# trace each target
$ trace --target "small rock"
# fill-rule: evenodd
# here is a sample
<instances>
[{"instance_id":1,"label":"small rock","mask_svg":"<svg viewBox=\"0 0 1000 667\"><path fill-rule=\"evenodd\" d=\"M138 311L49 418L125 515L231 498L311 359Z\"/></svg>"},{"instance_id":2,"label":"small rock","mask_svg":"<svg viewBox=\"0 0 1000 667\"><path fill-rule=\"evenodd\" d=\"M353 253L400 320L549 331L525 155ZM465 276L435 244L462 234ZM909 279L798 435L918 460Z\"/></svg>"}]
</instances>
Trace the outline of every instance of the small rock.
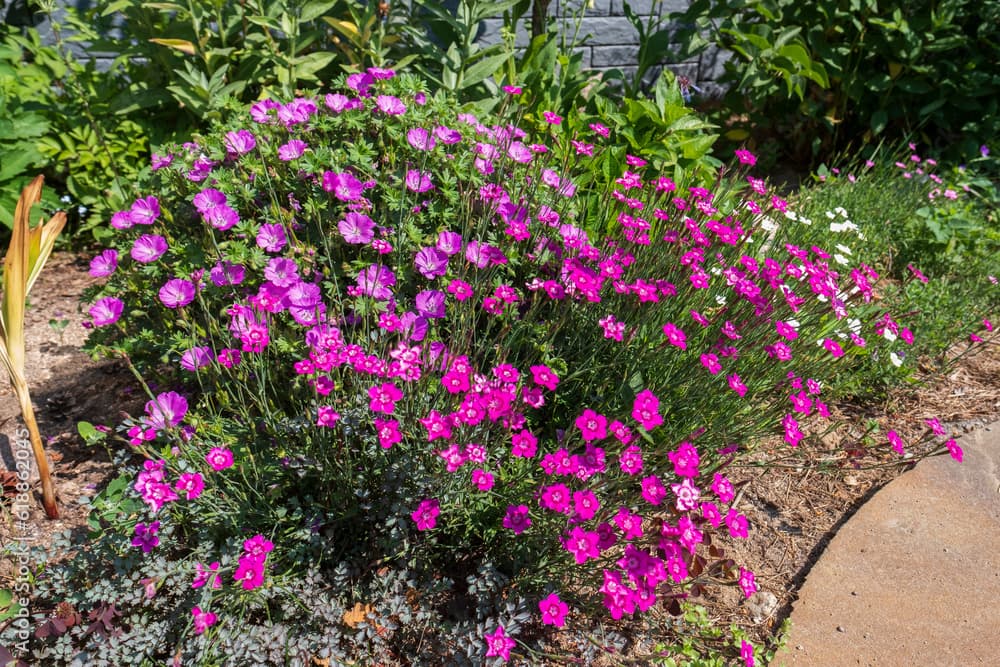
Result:
<instances>
[{"instance_id":1,"label":"small rock","mask_svg":"<svg viewBox=\"0 0 1000 667\"><path fill-rule=\"evenodd\" d=\"M761 623L775 612L779 603L777 597L772 593L768 591L759 591L746 602L752 621L757 624Z\"/></svg>"},{"instance_id":2,"label":"small rock","mask_svg":"<svg viewBox=\"0 0 1000 667\"><path fill-rule=\"evenodd\" d=\"M848 475L843 478L844 483L849 486L855 486L859 484L858 479L852 475Z\"/></svg>"},{"instance_id":3,"label":"small rock","mask_svg":"<svg viewBox=\"0 0 1000 667\"><path fill-rule=\"evenodd\" d=\"M851 595L853 596L857 596L859 594L855 591L851 591Z\"/></svg>"},{"instance_id":4,"label":"small rock","mask_svg":"<svg viewBox=\"0 0 1000 667\"><path fill-rule=\"evenodd\" d=\"M846 633L846 629L842 626L837 626L836 630L839 632L844 633Z\"/></svg>"}]
</instances>

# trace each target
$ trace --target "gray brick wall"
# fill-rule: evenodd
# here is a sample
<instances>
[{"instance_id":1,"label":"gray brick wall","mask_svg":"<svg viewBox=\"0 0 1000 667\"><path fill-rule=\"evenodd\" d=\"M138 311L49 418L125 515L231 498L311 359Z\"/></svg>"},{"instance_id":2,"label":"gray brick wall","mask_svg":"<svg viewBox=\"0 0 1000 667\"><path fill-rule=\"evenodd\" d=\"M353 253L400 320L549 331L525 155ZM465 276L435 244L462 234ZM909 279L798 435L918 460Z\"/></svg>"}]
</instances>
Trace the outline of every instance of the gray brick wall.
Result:
<instances>
[{"instance_id":1,"label":"gray brick wall","mask_svg":"<svg viewBox=\"0 0 1000 667\"><path fill-rule=\"evenodd\" d=\"M580 0L553 0L548 13L566 34L572 35L576 29L576 20L580 21L579 37L584 66L600 72L619 68L629 77L637 70L639 48L638 33L623 11L626 1L634 13L640 16L644 26L651 17L657 22L654 30L670 26L665 16L673 12L685 11L690 0L591 0L579 18ZM659 65L647 73L646 82L654 81L663 67L689 80L703 96L719 96L723 90L717 82L723 72L726 54L715 49L710 49L697 58L679 62L673 56L677 49L663 53ZM502 18L485 20L480 33L480 42L484 44L499 43ZM530 37L530 22L526 19L517 31L516 47L521 48L527 47Z\"/></svg>"}]
</instances>

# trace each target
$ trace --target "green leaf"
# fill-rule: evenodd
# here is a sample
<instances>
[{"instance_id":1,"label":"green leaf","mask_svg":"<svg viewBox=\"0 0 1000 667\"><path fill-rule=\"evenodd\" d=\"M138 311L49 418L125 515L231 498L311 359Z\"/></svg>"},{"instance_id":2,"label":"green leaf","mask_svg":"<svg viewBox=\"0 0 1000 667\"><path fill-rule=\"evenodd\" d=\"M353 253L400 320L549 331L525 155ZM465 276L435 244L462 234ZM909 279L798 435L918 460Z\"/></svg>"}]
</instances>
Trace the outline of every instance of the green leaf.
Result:
<instances>
[{"instance_id":1,"label":"green leaf","mask_svg":"<svg viewBox=\"0 0 1000 667\"><path fill-rule=\"evenodd\" d=\"M305 22L312 21L322 16L328 12L337 4L338 0L312 0L311 2L307 2L302 8L300 12L300 21Z\"/></svg>"},{"instance_id":2,"label":"green leaf","mask_svg":"<svg viewBox=\"0 0 1000 667\"><path fill-rule=\"evenodd\" d=\"M134 3L130 0L115 0L115 1L108 3L101 12L100 16L105 17L131 7Z\"/></svg>"},{"instance_id":3,"label":"green leaf","mask_svg":"<svg viewBox=\"0 0 1000 667\"><path fill-rule=\"evenodd\" d=\"M878 135L884 131L888 122L888 114L886 110L878 110L872 115L870 124L873 134Z\"/></svg>"}]
</instances>

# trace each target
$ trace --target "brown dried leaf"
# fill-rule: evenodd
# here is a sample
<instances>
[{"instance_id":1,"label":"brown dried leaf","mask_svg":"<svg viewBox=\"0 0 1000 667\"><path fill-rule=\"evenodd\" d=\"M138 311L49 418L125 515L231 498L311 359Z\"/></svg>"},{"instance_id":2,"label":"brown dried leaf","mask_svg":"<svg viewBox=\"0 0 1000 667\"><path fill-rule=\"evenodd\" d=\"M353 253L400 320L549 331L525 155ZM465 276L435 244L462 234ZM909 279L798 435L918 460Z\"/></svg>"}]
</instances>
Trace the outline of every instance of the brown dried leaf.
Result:
<instances>
[{"instance_id":1,"label":"brown dried leaf","mask_svg":"<svg viewBox=\"0 0 1000 667\"><path fill-rule=\"evenodd\" d=\"M361 623L366 621L367 615L375 611L374 607L369 604L363 604L359 602L355 604L352 610L345 612L343 619L344 624L351 628L355 628Z\"/></svg>"}]
</instances>

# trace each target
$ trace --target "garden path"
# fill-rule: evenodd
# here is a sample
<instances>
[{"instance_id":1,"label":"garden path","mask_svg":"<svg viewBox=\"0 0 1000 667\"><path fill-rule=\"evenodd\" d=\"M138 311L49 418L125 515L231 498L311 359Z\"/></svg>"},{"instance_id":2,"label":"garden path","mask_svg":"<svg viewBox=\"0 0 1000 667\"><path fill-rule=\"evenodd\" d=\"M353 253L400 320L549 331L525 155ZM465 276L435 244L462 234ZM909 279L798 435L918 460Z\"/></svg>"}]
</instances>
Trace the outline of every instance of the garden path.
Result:
<instances>
[{"instance_id":1,"label":"garden path","mask_svg":"<svg viewBox=\"0 0 1000 667\"><path fill-rule=\"evenodd\" d=\"M773 661L775 667L836 667L842 665L949 665L962 666L1000 664L995 641L1000 635L1000 421L959 439L966 455L960 465L944 455L924 460L880 490L843 525L807 577L791 613L792 627L785 647Z\"/></svg>"}]
</instances>

